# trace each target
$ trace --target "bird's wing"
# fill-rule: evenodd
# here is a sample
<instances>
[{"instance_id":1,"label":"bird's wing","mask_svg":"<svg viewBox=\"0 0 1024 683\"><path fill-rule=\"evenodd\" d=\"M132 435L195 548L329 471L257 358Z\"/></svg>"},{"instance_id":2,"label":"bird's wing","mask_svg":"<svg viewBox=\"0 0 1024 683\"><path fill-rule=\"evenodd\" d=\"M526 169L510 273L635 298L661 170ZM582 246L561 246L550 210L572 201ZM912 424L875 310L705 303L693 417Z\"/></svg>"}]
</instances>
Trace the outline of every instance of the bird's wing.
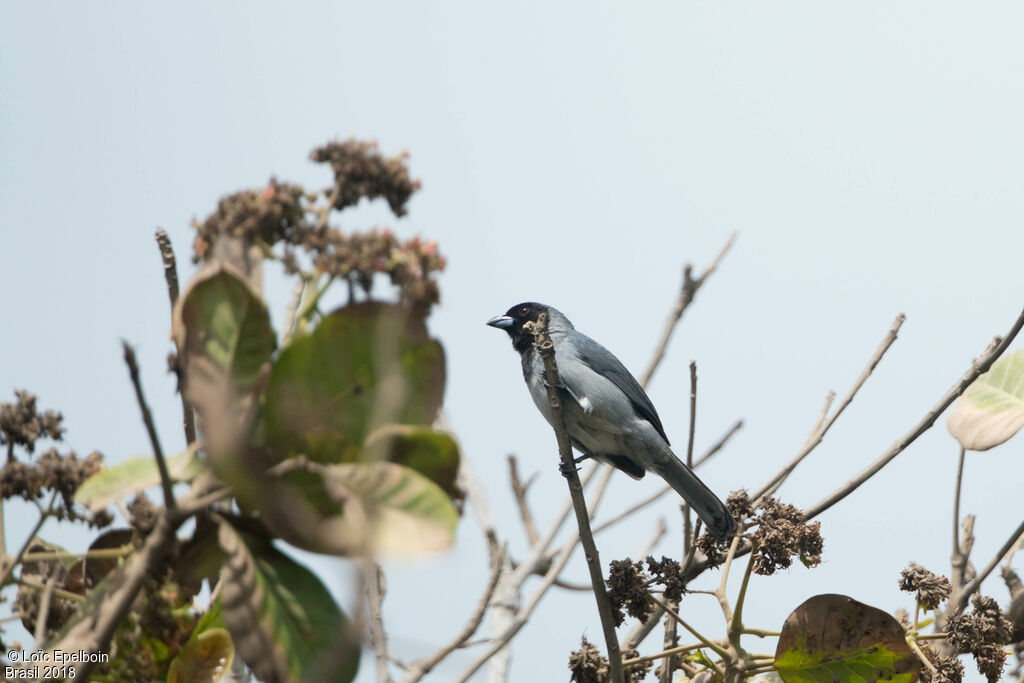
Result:
<instances>
[{"instance_id":1,"label":"bird's wing","mask_svg":"<svg viewBox=\"0 0 1024 683\"><path fill-rule=\"evenodd\" d=\"M580 338L577 351L580 360L593 371L609 379L628 399L637 415L651 423L662 438L669 443L656 409L643 389L634 377L614 355L600 344L584 335L577 333Z\"/></svg>"}]
</instances>

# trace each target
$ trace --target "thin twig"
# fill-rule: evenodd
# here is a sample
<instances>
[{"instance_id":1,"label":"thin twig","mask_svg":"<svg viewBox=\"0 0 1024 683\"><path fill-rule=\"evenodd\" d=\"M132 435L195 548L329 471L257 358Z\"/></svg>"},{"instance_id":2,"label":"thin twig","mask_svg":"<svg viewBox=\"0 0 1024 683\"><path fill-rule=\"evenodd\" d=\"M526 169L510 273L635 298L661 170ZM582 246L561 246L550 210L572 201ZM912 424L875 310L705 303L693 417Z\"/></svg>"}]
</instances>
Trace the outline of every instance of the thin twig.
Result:
<instances>
[{"instance_id":1,"label":"thin twig","mask_svg":"<svg viewBox=\"0 0 1024 683\"><path fill-rule=\"evenodd\" d=\"M928 669L931 673L933 678L938 675L938 670L920 648L914 638L908 636L906 639L907 644L914 652L920 660Z\"/></svg>"},{"instance_id":2,"label":"thin twig","mask_svg":"<svg viewBox=\"0 0 1024 683\"><path fill-rule=\"evenodd\" d=\"M194 498L188 498L180 502L174 511L172 511L170 516L175 523L179 523L189 518L210 505L233 495L234 491L232 487L224 487Z\"/></svg>"},{"instance_id":3,"label":"thin twig","mask_svg":"<svg viewBox=\"0 0 1024 683\"><path fill-rule=\"evenodd\" d=\"M431 656L413 661L407 667L408 671L402 683L414 683L420 680L445 658L457 649L463 647L476 632L494 595L495 591L507 551L507 543L499 549L497 556L491 561L492 567L491 574L484 592L473 613L461 631L448 643Z\"/></svg>"},{"instance_id":4,"label":"thin twig","mask_svg":"<svg viewBox=\"0 0 1024 683\"><path fill-rule=\"evenodd\" d=\"M515 614L503 632L490 639L487 649L472 662L457 680L457 683L465 683L485 663L498 652L507 646L508 642L522 629L535 609L540 600L551 587L566 565L575 547L578 537L578 533L564 545L561 553L557 559L552 565L531 597Z\"/></svg>"},{"instance_id":5,"label":"thin twig","mask_svg":"<svg viewBox=\"0 0 1024 683\"><path fill-rule=\"evenodd\" d=\"M383 625L382 614L382 605L384 593L382 585L382 572L379 566L372 559L368 559L363 562L364 581L369 612L369 632L376 663L377 683L392 683L388 664L387 636Z\"/></svg>"},{"instance_id":6,"label":"thin twig","mask_svg":"<svg viewBox=\"0 0 1024 683\"><path fill-rule=\"evenodd\" d=\"M155 236L161 255L172 312L179 297L179 284L174 251L168 235L162 228L157 228ZM185 397L183 393L179 392L181 397L183 416L183 428L185 433L186 445L193 443L196 439L196 429L194 412Z\"/></svg>"},{"instance_id":7,"label":"thin twig","mask_svg":"<svg viewBox=\"0 0 1024 683\"><path fill-rule=\"evenodd\" d=\"M155 238L161 254L170 301L172 309L175 305L179 296L179 283L176 265L176 258L168 235L163 229L158 227L155 233Z\"/></svg>"},{"instance_id":8,"label":"thin twig","mask_svg":"<svg viewBox=\"0 0 1024 683\"><path fill-rule=\"evenodd\" d=\"M692 276L692 265L688 263L684 265L684 279L679 294L666 322L660 339L653 353L650 361L640 381L641 386L647 386L664 356L673 333L684 312L692 302L697 292L707 279L717 268L733 244L737 233L733 233L713 261L697 279Z\"/></svg>"},{"instance_id":9,"label":"thin twig","mask_svg":"<svg viewBox=\"0 0 1024 683\"><path fill-rule=\"evenodd\" d=\"M624 668L634 668L645 663L652 662L701 649L707 646L702 642L681 646L676 646L655 654L628 659L623 662Z\"/></svg>"},{"instance_id":10,"label":"thin twig","mask_svg":"<svg viewBox=\"0 0 1024 683\"><path fill-rule=\"evenodd\" d=\"M736 603L729 628L729 640L739 651L739 639L742 634L746 632L743 625L742 616L745 600L754 563L755 553L751 552L745 569L739 593L736 599Z\"/></svg>"},{"instance_id":11,"label":"thin twig","mask_svg":"<svg viewBox=\"0 0 1024 683\"><path fill-rule=\"evenodd\" d=\"M730 657L729 652L721 646L705 637L697 631L681 618L679 614L670 608L662 601L652 595L650 595L651 600L667 613L672 616L675 620L695 637L702 642L704 646L708 647L721 657L727 661Z\"/></svg>"},{"instance_id":12,"label":"thin twig","mask_svg":"<svg viewBox=\"0 0 1024 683\"><path fill-rule=\"evenodd\" d=\"M153 449L159 472L162 486L165 506L168 510L173 510L175 506L170 475L158 437L151 413L144 396L141 384L140 373L133 348L123 340L124 358L129 370L131 379L149 438Z\"/></svg>"},{"instance_id":13,"label":"thin twig","mask_svg":"<svg viewBox=\"0 0 1024 683\"><path fill-rule=\"evenodd\" d=\"M37 647L45 641L47 623L51 600L59 577L59 573L55 568L51 568L51 573L43 589L40 599L36 620L34 639Z\"/></svg>"},{"instance_id":14,"label":"thin twig","mask_svg":"<svg viewBox=\"0 0 1024 683\"><path fill-rule=\"evenodd\" d=\"M733 619L733 612L729 602L726 590L727 588L727 582L731 572L731 567L733 560L737 557L737 552L742 535L738 533L733 536L722 567L722 576L719 587L713 592L720 604L727 625L731 624Z\"/></svg>"},{"instance_id":15,"label":"thin twig","mask_svg":"<svg viewBox=\"0 0 1024 683\"><path fill-rule=\"evenodd\" d=\"M714 444L693 464L692 469L698 468L719 452L726 444L744 425L744 421L741 419L736 421L724 435Z\"/></svg>"},{"instance_id":16,"label":"thin twig","mask_svg":"<svg viewBox=\"0 0 1024 683\"><path fill-rule=\"evenodd\" d=\"M283 333L281 345L283 347L287 346L292 336L297 314L307 283L305 277L299 276L293 288L292 294L286 309L284 324L282 328Z\"/></svg>"},{"instance_id":17,"label":"thin twig","mask_svg":"<svg viewBox=\"0 0 1024 683\"><path fill-rule=\"evenodd\" d=\"M1024 520L1014 531L992 559L962 591L959 596L950 599L949 611L954 614L962 610L970 596L979 589L982 583L996 567L1001 559L1011 551L1018 540L1024 533Z\"/></svg>"},{"instance_id":18,"label":"thin twig","mask_svg":"<svg viewBox=\"0 0 1024 683\"><path fill-rule=\"evenodd\" d=\"M44 523L52 514L58 491L54 490L52 493L45 510L40 509L40 516L33 528L26 538L18 552L14 557L4 558L6 563L3 568L2 576L0 576L0 588L6 585L15 567L22 562L23 558L35 539L36 535Z\"/></svg>"},{"instance_id":19,"label":"thin twig","mask_svg":"<svg viewBox=\"0 0 1024 683\"><path fill-rule=\"evenodd\" d=\"M533 326L535 352L540 355L544 363L548 401L554 418L553 425L558 445L562 473L566 477L578 525L580 541L584 550L604 635L608 654L610 679L612 683L624 683L621 654L615 629L614 615L604 582L600 557L592 535L586 502L573 458L571 445L556 388L560 383L554 346L548 333L546 313L542 313L536 324L528 323Z\"/></svg>"},{"instance_id":20,"label":"thin twig","mask_svg":"<svg viewBox=\"0 0 1024 683\"><path fill-rule=\"evenodd\" d=\"M960 448L954 495L953 534L952 557L952 592L956 596L963 587L964 575L968 561L968 557L961 545L959 533L960 523L960 508L962 485L966 450L962 447Z\"/></svg>"},{"instance_id":21,"label":"thin twig","mask_svg":"<svg viewBox=\"0 0 1024 683\"><path fill-rule=\"evenodd\" d=\"M25 554L22 558L22 562L41 561L53 561L67 559L115 559L129 555L134 551L134 546L127 544L116 548L108 548L78 552L69 552L65 551L51 552L30 552Z\"/></svg>"},{"instance_id":22,"label":"thin twig","mask_svg":"<svg viewBox=\"0 0 1024 683\"><path fill-rule=\"evenodd\" d=\"M971 368L944 394L937 404L930 409L920 421L872 463L831 494L806 510L807 519L814 518L840 501L879 471L932 426L936 420L978 377L988 371L991 366L1005 351L1024 325L1024 312L1023 310L1005 337L994 339L979 358L972 362Z\"/></svg>"},{"instance_id":23,"label":"thin twig","mask_svg":"<svg viewBox=\"0 0 1024 683\"><path fill-rule=\"evenodd\" d=\"M696 411L697 397L697 371L696 362L691 360L689 365L690 379L690 396L689 429L687 447L686 466L691 469L693 468L693 452L695 432Z\"/></svg>"},{"instance_id":24,"label":"thin twig","mask_svg":"<svg viewBox=\"0 0 1024 683\"><path fill-rule=\"evenodd\" d=\"M77 603L85 603L87 599L86 596L59 588L55 588L51 590L54 596ZM46 585L26 578L19 578L14 581L17 585L42 593L47 590Z\"/></svg>"},{"instance_id":25,"label":"thin twig","mask_svg":"<svg viewBox=\"0 0 1024 683\"><path fill-rule=\"evenodd\" d=\"M517 459L514 454L508 454L508 460L510 483L529 543L533 545L538 541L539 536L532 513L527 502L527 491L532 478L524 484L519 474Z\"/></svg>"},{"instance_id":26,"label":"thin twig","mask_svg":"<svg viewBox=\"0 0 1024 683\"><path fill-rule=\"evenodd\" d=\"M905 320L905 315L900 313L895 319L887 333L852 386L833 413L826 416L834 395L830 392L814 429L803 446L790 462L762 487L751 499L755 504L766 496L773 494L803 459L807 457L822 441L827 432L853 400L856 395L898 336L898 332Z\"/></svg>"}]
</instances>

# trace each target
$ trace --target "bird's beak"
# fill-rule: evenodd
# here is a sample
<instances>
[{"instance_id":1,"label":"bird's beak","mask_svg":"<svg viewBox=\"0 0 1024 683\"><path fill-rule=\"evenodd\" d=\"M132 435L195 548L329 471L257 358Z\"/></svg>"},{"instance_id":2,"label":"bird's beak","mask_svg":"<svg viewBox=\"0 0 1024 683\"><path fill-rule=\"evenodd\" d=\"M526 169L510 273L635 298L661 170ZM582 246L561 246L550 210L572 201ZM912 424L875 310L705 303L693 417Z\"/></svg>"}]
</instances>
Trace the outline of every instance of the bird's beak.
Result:
<instances>
[{"instance_id":1,"label":"bird's beak","mask_svg":"<svg viewBox=\"0 0 1024 683\"><path fill-rule=\"evenodd\" d=\"M506 329L512 327L515 321L509 316L496 316L485 323L488 325L497 328Z\"/></svg>"}]
</instances>

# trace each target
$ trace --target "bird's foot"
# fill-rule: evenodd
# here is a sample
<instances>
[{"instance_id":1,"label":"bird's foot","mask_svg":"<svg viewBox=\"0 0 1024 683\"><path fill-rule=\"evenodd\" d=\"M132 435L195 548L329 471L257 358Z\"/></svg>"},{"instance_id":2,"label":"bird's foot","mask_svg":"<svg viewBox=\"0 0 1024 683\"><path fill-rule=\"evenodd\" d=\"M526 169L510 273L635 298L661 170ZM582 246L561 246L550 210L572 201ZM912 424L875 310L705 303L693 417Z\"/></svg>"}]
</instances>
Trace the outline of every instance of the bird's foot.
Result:
<instances>
[{"instance_id":1,"label":"bird's foot","mask_svg":"<svg viewBox=\"0 0 1024 683\"><path fill-rule=\"evenodd\" d=\"M563 461L560 461L558 468L562 476L567 478L571 477L573 470L578 471L582 468L575 465L580 461L578 459L574 459L573 464L569 465Z\"/></svg>"},{"instance_id":2,"label":"bird's foot","mask_svg":"<svg viewBox=\"0 0 1024 683\"><path fill-rule=\"evenodd\" d=\"M572 468L562 461L559 462L559 472L566 478L570 477L572 469L578 471L582 468L578 467L580 462L589 458L590 456L586 454L573 458L573 464Z\"/></svg>"}]
</instances>

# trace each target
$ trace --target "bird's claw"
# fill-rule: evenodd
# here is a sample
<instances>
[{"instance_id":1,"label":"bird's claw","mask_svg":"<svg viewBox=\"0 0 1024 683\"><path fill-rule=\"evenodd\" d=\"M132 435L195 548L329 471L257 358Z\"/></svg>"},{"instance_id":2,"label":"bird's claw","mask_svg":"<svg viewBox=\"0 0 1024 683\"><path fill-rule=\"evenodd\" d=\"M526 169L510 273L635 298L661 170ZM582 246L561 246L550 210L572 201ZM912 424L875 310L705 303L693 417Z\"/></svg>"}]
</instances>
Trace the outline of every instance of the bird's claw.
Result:
<instances>
[{"instance_id":1,"label":"bird's claw","mask_svg":"<svg viewBox=\"0 0 1024 683\"><path fill-rule=\"evenodd\" d=\"M581 468L575 465L579 460L574 460L573 464L569 465L563 461L564 462L560 462L558 468L563 477L569 478L572 474L572 470L579 471Z\"/></svg>"}]
</instances>

